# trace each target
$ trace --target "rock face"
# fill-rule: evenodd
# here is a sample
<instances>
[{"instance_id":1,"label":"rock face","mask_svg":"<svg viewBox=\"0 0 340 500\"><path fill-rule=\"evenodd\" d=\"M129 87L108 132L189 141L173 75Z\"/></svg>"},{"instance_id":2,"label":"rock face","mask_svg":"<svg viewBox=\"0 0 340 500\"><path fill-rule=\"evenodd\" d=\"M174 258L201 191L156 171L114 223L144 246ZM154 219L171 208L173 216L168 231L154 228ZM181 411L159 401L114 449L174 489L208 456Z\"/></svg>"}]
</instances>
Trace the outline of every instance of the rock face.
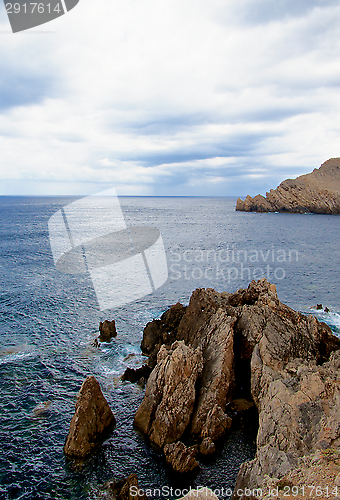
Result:
<instances>
[{"instance_id":1,"label":"rock face","mask_svg":"<svg viewBox=\"0 0 340 500\"><path fill-rule=\"evenodd\" d=\"M180 440L186 443L198 442L201 454L208 454L214 452L215 442L232 426L228 408L233 409L232 416L254 411L254 402L259 415L256 458L241 467L235 490L247 487L267 487L303 465L318 450L334 449L340 445L340 340L333 335L329 327L312 316L306 316L279 302L275 287L264 278L233 294L218 293L211 289L199 289L193 292L189 305L181 312L181 319L172 330L165 317L146 326L147 342L143 342L156 364L149 378L144 399L136 414L135 424L152 442L165 451L164 445L175 443L168 451L176 448ZM157 334L157 326L162 330ZM181 390L176 390L181 383Z\"/></svg>"},{"instance_id":2,"label":"rock face","mask_svg":"<svg viewBox=\"0 0 340 500\"><path fill-rule=\"evenodd\" d=\"M100 334L99 337L99 341L102 342L110 342L112 338L116 337L117 333L114 320L110 321L108 320L103 321L105 322L100 322L99 327Z\"/></svg>"},{"instance_id":3,"label":"rock face","mask_svg":"<svg viewBox=\"0 0 340 500\"><path fill-rule=\"evenodd\" d=\"M148 500L148 497L144 493L139 487L138 479L136 474L131 474L126 478L124 478L118 481L110 481L105 484L105 496L100 498L104 498L107 500L136 500L136 498L143 500Z\"/></svg>"},{"instance_id":4,"label":"rock face","mask_svg":"<svg viewBox=\"0 0 340 500\"><path fill-rule=\"evenodd\" d=\"M148 378L151 372L151 368L147 365L142 365L142 367L136 369L128 367L125 371L123 375L121 377L122 381L128 381L134 383L144 381Z\"/></svg>"},{"instance_id":5,"label":"rock face","mask_svg":"<svg viewBox=\"0 0 340 500\"><path fill-rule=\"evenodd\" d=\"M315 453L319 459L325 450L337 452L340 442L340 351L336 351L331 354L329 361L321 365L316 365L315 360L293 359L279 370L272 370L264 363L257 347L254 351L252 359L252 390L257 402L260 415L260 422L257 440L257 452L255 460L242 464L235 489L252 486L267 489L273 485L273 478L286 478L292 486L305 477ZM336 459L339 466L339 455Z\"/></svg>"},{"instance_id":6,"label":"rock face","mask_svg":"<svg viewBox=\"0 0 340 500\"><path fill-rule=\"evenodd\" d=\"M88 376L81 387L75 407L75 413L71 421L69 431L64 448L65 455L72 458L83 458L88 456L97 446L105 435L105 432L115 424L115 418L108 404L103 395L99 384L94 376Z\"/></svg>"},{"instance_id":7,"label":"rock face","mask_svg":"<svg viewBox=\"0 0 340 500\"><path fill-rule=\"evenodd\" d=\"M150 441L160 449L166 444L173 443L179 439L189 424L195 400L195 386L197 378L201 374L203 366L201 349L195 350L185 345L183 341L179 342L175 341L168 351L164 345L159 351L157 358L157 365L151 374L148 380L144 399L137 412L134 419L134 425L149 437Z\"/></svg>"},{"instance_id":8,"label":"rock face","mask_svg":"<svg viewBox=\"0 0 340 500\"><path fill-rule=\"evenodd\" d=\"M288 179L282 182L275 190L271 189L269 193L266 193L266 197L259 195L252 198L248 195L244 201L238 198L236 206L236 211L259 212L291 212L304 213L306 212L324 214L340 214L340 158L334 158L323 163L319 169L315 169L312 173L300 176L295 179Z\"/></svg>"},{"instance_id":9,"label":"rock face","mask_svg":"<svg viewBox=\"0 0 340 500\"><path fill-rule=\"evenodd\" d=\"M167 463L171 465L171 466L175 472L184 473L190 472L199 466L199 464L196 459L197 452L197 448L195 446L187 447L181 442L179 440L178 442L170 444L165 445L164 449L164 453Z\"/></svg>"}]
</instances>

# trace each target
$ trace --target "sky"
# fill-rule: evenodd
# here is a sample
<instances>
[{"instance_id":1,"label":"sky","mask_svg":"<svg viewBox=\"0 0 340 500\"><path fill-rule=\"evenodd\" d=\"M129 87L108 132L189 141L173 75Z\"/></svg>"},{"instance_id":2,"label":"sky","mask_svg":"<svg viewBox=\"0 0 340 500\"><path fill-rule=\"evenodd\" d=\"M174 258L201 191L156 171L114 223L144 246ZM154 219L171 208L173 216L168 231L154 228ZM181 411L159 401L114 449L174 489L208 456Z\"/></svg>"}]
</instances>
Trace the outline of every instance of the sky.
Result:
<instances>
[{"instance_id":1,"label":"sky","mask_svg":"<svg viewBox=\"0 0 340 500\"><path fill-rule=\"evenodd\" d=\"M340 3L335 0L81 0L70 12L48 23L24 32L12 34L4 5L0 4L0 195L86 195L113 187L119 195L194 196L240 196L264 194L282 181L311 171L329 158L340 156Z\"/></svg>"}]
</instances>

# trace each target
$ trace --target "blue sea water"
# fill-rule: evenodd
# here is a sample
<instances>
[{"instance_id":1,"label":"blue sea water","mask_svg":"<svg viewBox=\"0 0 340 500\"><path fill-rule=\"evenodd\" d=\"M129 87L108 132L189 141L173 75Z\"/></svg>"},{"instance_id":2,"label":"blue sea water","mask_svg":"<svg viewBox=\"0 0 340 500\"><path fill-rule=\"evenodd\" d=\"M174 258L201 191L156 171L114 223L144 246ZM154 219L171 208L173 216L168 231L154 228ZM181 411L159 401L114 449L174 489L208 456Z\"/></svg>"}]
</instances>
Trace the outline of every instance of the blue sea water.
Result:
<instances>
[{"instance_id":1,"label":"blue sea water","mask_svg":"<svg viewBox=\"0 0 340 500\"><path fill-rule=\"evenodd\" d=\"M139 366L143 360L139 346L144 325L176 302L188 303L192 291L199 287L212 287L219 291L234 291L247 285L251 279L265 276L277 286L279 298L288 305L307 314L314 314L330 325L336 335L340 333L340 308L338 291L340 282L340 216L301 214L262 214L235 212L235 198L120 197L120 202L127 224L154 226L161 230L168 261L169 277L166 283L152 294L115 310L100 311L89 275L63 275L54 266L48 235L48 219L59 209L75 199L71 197L0 197L0 443L0 499L95 499L97 486L112 478L118 479L133 472L137 473L142 487L152 488L206 485L213 488L232 488L240 465L243 461L253 457L255 450L251 437L240 432L228 436L215 457L203 463L198 474L180 483L177 477L170 474L162 459L153 452L144 440L132 427L133 416L143 397L143 390L136 385L120 382L120 376L127 366ZM74 410L76 395L84 379L89 373L96 376L117 420L116 429L97 454L81 466L65 459L62 448ZM95 347L91 344L98 333L99 321L115 318L118 335L111 343ZM313 308L319 302L330 309L329 313ZM48 401L46 411L40 411L37 405Z\"/></svg>"}]
</instances>

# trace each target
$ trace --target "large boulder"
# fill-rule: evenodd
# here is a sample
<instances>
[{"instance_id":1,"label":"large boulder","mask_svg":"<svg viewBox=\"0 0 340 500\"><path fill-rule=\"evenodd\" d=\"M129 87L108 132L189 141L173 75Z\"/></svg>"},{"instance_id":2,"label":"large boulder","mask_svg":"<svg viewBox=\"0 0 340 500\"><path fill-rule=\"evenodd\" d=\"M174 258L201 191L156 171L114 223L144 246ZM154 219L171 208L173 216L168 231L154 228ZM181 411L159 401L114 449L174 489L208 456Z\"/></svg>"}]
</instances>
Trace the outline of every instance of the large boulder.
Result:
<instances>
[{"instance_id":1,"label":"large boulder","mask_svg":"<svg viewBox=\"0 0 340 500\"><path fill-rule=\"evenodd\" d=\"M82 384L75 407L75 413L71 421L68 435L64 447L64 451L65 455L71 458L84 458L91 454L105 436L107 431L115 425L115 418L105 398L102 393L99 383L94 376L89 376Z\"/></svg>"},{"instance_id":2,"label":"large boulder","mask_svg":"<svg viewBox=\"0 0 340 500\"><path fill-rule=\"evenodd\" d=\"M102 342L110 342L112 338L116 337L117 333L116 329L115 322L114 320L110 321L108 320L103 321L105 322L100 322L99 327L100 334L99 337L99 341Z\"/></svg>"},{"instance_id":3,"label":"large boulder","mask_svg":"<svg viewBox=\"0 0 340 500\"><path fill-rule=\"evenodd\" d=\"M226 429L224 410L232 392L234 381L234 371L233 326L236 318L228 316L226 312L219 308L211 317L210 321L200 328L205 332L198 332L202 339L200 344L203 354L204 369L198 383L198 388L195 409L191 423L191 434L200 434L202 438L209 436L203 431L206 426L211 426L212 422L211 412L214 412L213 423L214 421L214 430L210 430L209 437L217 438L223 434L219 431L215 431L218 426L222 426Z\"/></svg>"}]
</instances>

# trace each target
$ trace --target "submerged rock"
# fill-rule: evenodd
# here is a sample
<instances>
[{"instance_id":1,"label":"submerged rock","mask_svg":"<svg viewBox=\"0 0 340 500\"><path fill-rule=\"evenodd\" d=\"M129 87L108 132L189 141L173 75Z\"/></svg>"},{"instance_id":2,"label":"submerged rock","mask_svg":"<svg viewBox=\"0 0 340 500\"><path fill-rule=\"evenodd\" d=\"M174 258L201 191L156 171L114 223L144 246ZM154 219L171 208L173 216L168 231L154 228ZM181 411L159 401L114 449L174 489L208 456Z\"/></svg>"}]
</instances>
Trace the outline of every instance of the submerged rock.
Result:
<instances>
[{"instance_id":1,"label":"submerged rock","mask_svg":"<svg viewBox=\"0 0 340 500\"><path fill-rule=\"evenodd\" d=\"M37 404L33 410L33 413L37 416L42 415L47 413L52 403L51 401L46 401L38 404Z\"/></svg>"},{"instance_id":2,"label":"submerged rock","mask_svg":"<svg viewBox=\"0 0 340 500\"><path fill-rule=\"evenodd\" d=\"M300 176L295 179L288 179L282 182L276 189L272 189L266 193L266 197L259 195L252 198L248 195L244 201L238 198L236 206L236 211L259 212L288 212L303 213L308 212L322 214L340 214L340 158L332 158L321 165L320 169L314 169L312 173Z\"/></svg>"},{"instance_id":3,"label":"submerged rock","mask_svg":"<svg viewBox=\"0 0 340 500\"><path fill-rule=\"evenodd\" d=\"M100 334L98 338L100 342L110 342L112 338L116 337L117 333L116 329L115 322L114 320L111 321L107 320L103 321L105 322L100 322L99 327Z\"/></svg>"},{"instance_id":4,"label":"submerged rock","mask_svg":"<svg viewBox=\"0 0 340 500\"><path fill-rule=\"evenodd\" d=\"M105 433L116 423L115 418L106 400L103 395L99 384L94 376L89 376L82 384L75 407L75 413L71 421L68 435L65 442L64 451L65 455L71 458L85 458L95 449L105 436Z\"/></svg>"}]
</instances>

